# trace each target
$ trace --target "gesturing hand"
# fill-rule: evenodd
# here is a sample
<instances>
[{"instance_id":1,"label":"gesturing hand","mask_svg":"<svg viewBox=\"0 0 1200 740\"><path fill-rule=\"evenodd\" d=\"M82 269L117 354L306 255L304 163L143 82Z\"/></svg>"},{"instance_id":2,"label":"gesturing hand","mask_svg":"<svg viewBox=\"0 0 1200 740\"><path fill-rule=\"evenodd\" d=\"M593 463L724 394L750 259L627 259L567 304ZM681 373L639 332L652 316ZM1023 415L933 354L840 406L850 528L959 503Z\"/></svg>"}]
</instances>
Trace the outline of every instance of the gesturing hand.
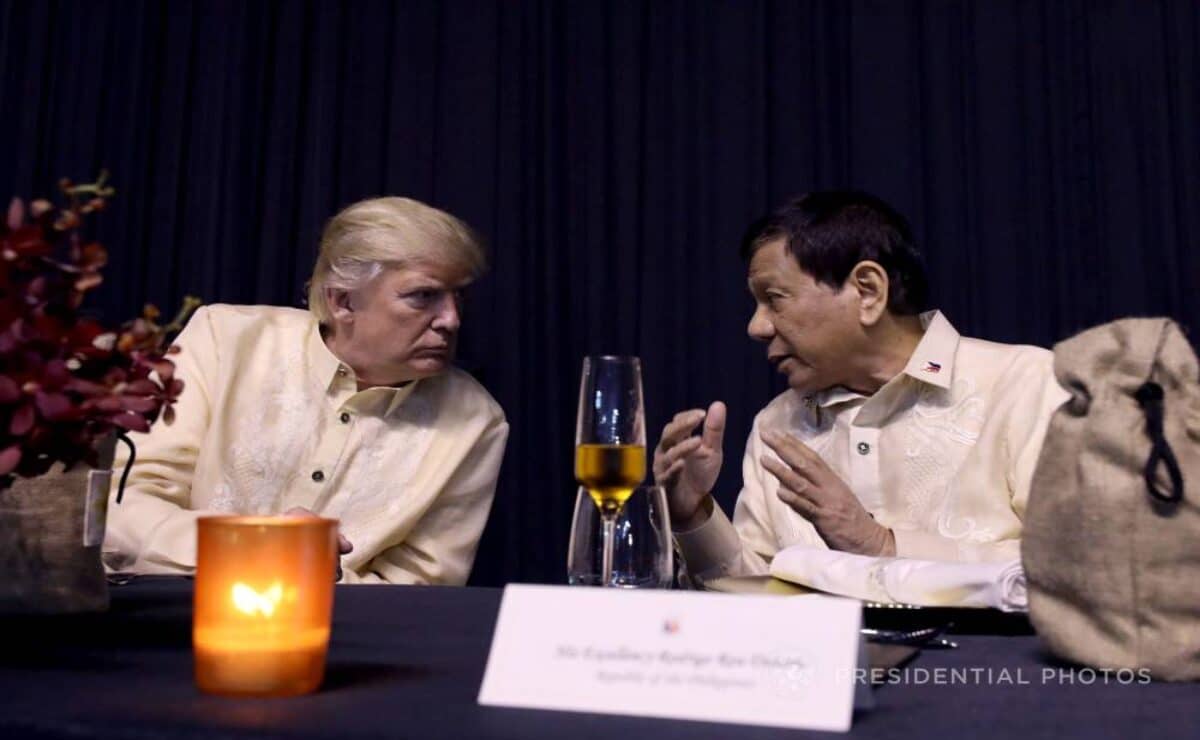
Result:
<instances>
[{"instance_id":1,"label":"gesturing hand","mask_svg":"<svg viewBox=\"0 0 1200 740\"><path fill-rule=\"evenodd\" d=\"M764 467L779 480L778 497L812 524L831 549L873 556L892 556L896 555L894 537L891 530L877 523L865 509L845 482L812 450L791 434L768 429L760 434L764 442L777 453L779 459L764 454L760 459Z\"/></svg>"},{"instance_id":2,"label":"gesturing hand","mask_svg":"<svg viewBox=\"0 0 1200 740\"><path fill-rule=\"evenodd\" d=\"M707 411L696 409L680 412L665 426L659 443L654 451L653 470L656 483L666 488L672 525L679 529L691 529L702 523L707 513L703 504L715 485L723 460L722 446L726 415L726 406L719 401L711 404ZM691 434L703 420L703 429L699 437Z\"/></svg>"}]
</instances>

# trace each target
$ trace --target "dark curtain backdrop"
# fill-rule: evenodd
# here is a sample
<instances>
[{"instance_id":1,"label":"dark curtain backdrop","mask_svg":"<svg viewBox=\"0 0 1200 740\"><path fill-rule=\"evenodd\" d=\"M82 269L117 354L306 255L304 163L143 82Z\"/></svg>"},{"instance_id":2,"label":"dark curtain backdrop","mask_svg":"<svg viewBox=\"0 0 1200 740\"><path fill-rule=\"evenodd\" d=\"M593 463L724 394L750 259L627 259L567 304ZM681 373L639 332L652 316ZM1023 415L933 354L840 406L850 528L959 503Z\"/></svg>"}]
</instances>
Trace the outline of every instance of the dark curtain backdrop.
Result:
<instances>
[{"instance_id":1,"label":"dark curtain backdrop","mask_svg":"<svg viewBox=\"0 0 1200 740\"><path fill-rule=\"evenodd\" d=\"M472 580L483 585L515 580L562 582L573 496L572 443L579 370L584 353L637 353L643 357L651 444L672 412L720 398L732 407L719 500L730 507L739 488L741 451L753 414L783 388L744 331L751 307L735 245L747 221L791 194L822 187L853 186L878 193L911 217L928 259L936 302L965 334L1049 345L1087 326L1129 314L1167 314L1191 325L1200 305L1200 4L1194 1L924 2L133 2L1 2L0 7L0 194L46 194L60 174L82 179L107 166L120 192L95 229L112 251L112 264L94 305L109 319L128 317L148 300L170 309L188 292L212 302L299 304L323 221L344 204L378 194L406 194L455 213L487 235L494 265L469 300L461 363L484 381L506 410L513 428L498 493Z\"/></svg>"}]
</instances>

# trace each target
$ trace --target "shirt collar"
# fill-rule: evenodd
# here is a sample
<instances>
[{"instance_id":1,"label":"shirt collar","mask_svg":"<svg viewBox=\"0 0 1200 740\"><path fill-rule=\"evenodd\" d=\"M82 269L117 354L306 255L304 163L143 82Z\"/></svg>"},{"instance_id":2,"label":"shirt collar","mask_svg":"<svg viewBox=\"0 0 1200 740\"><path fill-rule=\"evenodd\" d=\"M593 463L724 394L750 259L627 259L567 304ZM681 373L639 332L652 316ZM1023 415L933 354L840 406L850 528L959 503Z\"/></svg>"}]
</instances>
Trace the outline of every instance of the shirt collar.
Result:
<instances>
[{"instance_id":1,"label":"shirt collar","mask_svg":"<svg viewBox=\"0 0 1200 740\"><path fill-rule=\"evenodd\" d=\"M925 331L908 362L903 373L923 383L933 385L943 389L948 389L953 385L954 365L960 335L940 311L930 311L920 315Z\"/></svg>"},{"instance_id":2,"label":"shirt collar","mask_svg":"<svg viewBox=\"0 0 1200 740\"><path fill-rule=\"evenodd\" d=\"M399 387L379 386L359 391L354 371L331 351L321 335L320 326L314 316L307 343L307 354L314 381L330 403L336 408L348 405L363 413L375 413L386 417L398 408L411 394L420 381L416 380Z\"/></svg>"},{"instance_id":3,"label":"shirt collar","mask_svg":"<svg viewBox=\"0 0 1200 740\"><path fill-rule=\"evenodd\" d=\"M924 333L902 373L920 382L946 389L952 386L955 358L960 335L940 311L923 312L920 317ZM804 398L805 404L823 409L866 398L867 396L840 386L836 386L813 394Z\"/></svg>"},{"instance_id":4,"label":"shirt collar","mask_svg":"<svg viewBox=\"0 0 1200 740\"><path fill-rule=\"evenodd\" d=\"M323 392L329 391L340 377L347 377L352 371L345 367L326 345L322 336L319 322L314 317L310 327L307 344L307 351L309 363L314 379L318 384Z\"/></svg>"},{"instance_id":5,"label":"shirt collar","mask_svg":"<svg viewBox=\"0 0 1200 740\"><path fill-rule=\"evenodd\" d=\"M804 399L806 404L822 408L827 408L865 398L866 396L858 392L850 390L841 386L837 386L812 394Z\"/></svg>"}]
</instances>

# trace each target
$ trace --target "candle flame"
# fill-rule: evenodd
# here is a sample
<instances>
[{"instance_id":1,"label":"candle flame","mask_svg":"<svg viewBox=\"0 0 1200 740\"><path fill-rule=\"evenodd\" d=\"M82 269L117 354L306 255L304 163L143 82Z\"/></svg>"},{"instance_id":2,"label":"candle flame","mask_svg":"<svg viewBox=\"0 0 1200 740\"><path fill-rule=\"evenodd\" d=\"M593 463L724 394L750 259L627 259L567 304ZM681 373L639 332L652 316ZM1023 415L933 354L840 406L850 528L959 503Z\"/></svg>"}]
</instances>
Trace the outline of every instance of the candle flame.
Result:
<instances>
[{"instance_id":1,"label":"candle flame","mask_svg":"<svg viewBox=\"0 0 1200 740\"><path fill-rule=\"evenodd\" d=\"M261 593L239 581L232 586L232 599L236 608L243 613L253 616L271 617L275 611L283 596L283 586L278 582L273 583L267 590Z\"/></svg>"}]
</instances>

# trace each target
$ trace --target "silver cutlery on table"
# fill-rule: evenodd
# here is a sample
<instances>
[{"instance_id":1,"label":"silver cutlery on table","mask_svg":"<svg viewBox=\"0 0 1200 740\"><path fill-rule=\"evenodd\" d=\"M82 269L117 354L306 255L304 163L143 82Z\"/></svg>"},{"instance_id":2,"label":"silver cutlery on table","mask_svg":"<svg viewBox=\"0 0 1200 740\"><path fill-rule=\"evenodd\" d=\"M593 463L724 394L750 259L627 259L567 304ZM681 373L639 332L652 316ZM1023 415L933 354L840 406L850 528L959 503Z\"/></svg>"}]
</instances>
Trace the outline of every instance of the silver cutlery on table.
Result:
<instances>
[{"instance_id":1,"label":"silver cutlery on table","mask_svg":"<svg viewBox=\"0 0 1200 740\"><path fill-rule=\"evenodd\" d=\"M859 631L871 642L882 644L907 645L929 648L950 649L958 648L958 644L952 641L941 637L946 627L931 627L911 630L885 630L870 628L863 628Z\"/></svg>"}]
</instances>

